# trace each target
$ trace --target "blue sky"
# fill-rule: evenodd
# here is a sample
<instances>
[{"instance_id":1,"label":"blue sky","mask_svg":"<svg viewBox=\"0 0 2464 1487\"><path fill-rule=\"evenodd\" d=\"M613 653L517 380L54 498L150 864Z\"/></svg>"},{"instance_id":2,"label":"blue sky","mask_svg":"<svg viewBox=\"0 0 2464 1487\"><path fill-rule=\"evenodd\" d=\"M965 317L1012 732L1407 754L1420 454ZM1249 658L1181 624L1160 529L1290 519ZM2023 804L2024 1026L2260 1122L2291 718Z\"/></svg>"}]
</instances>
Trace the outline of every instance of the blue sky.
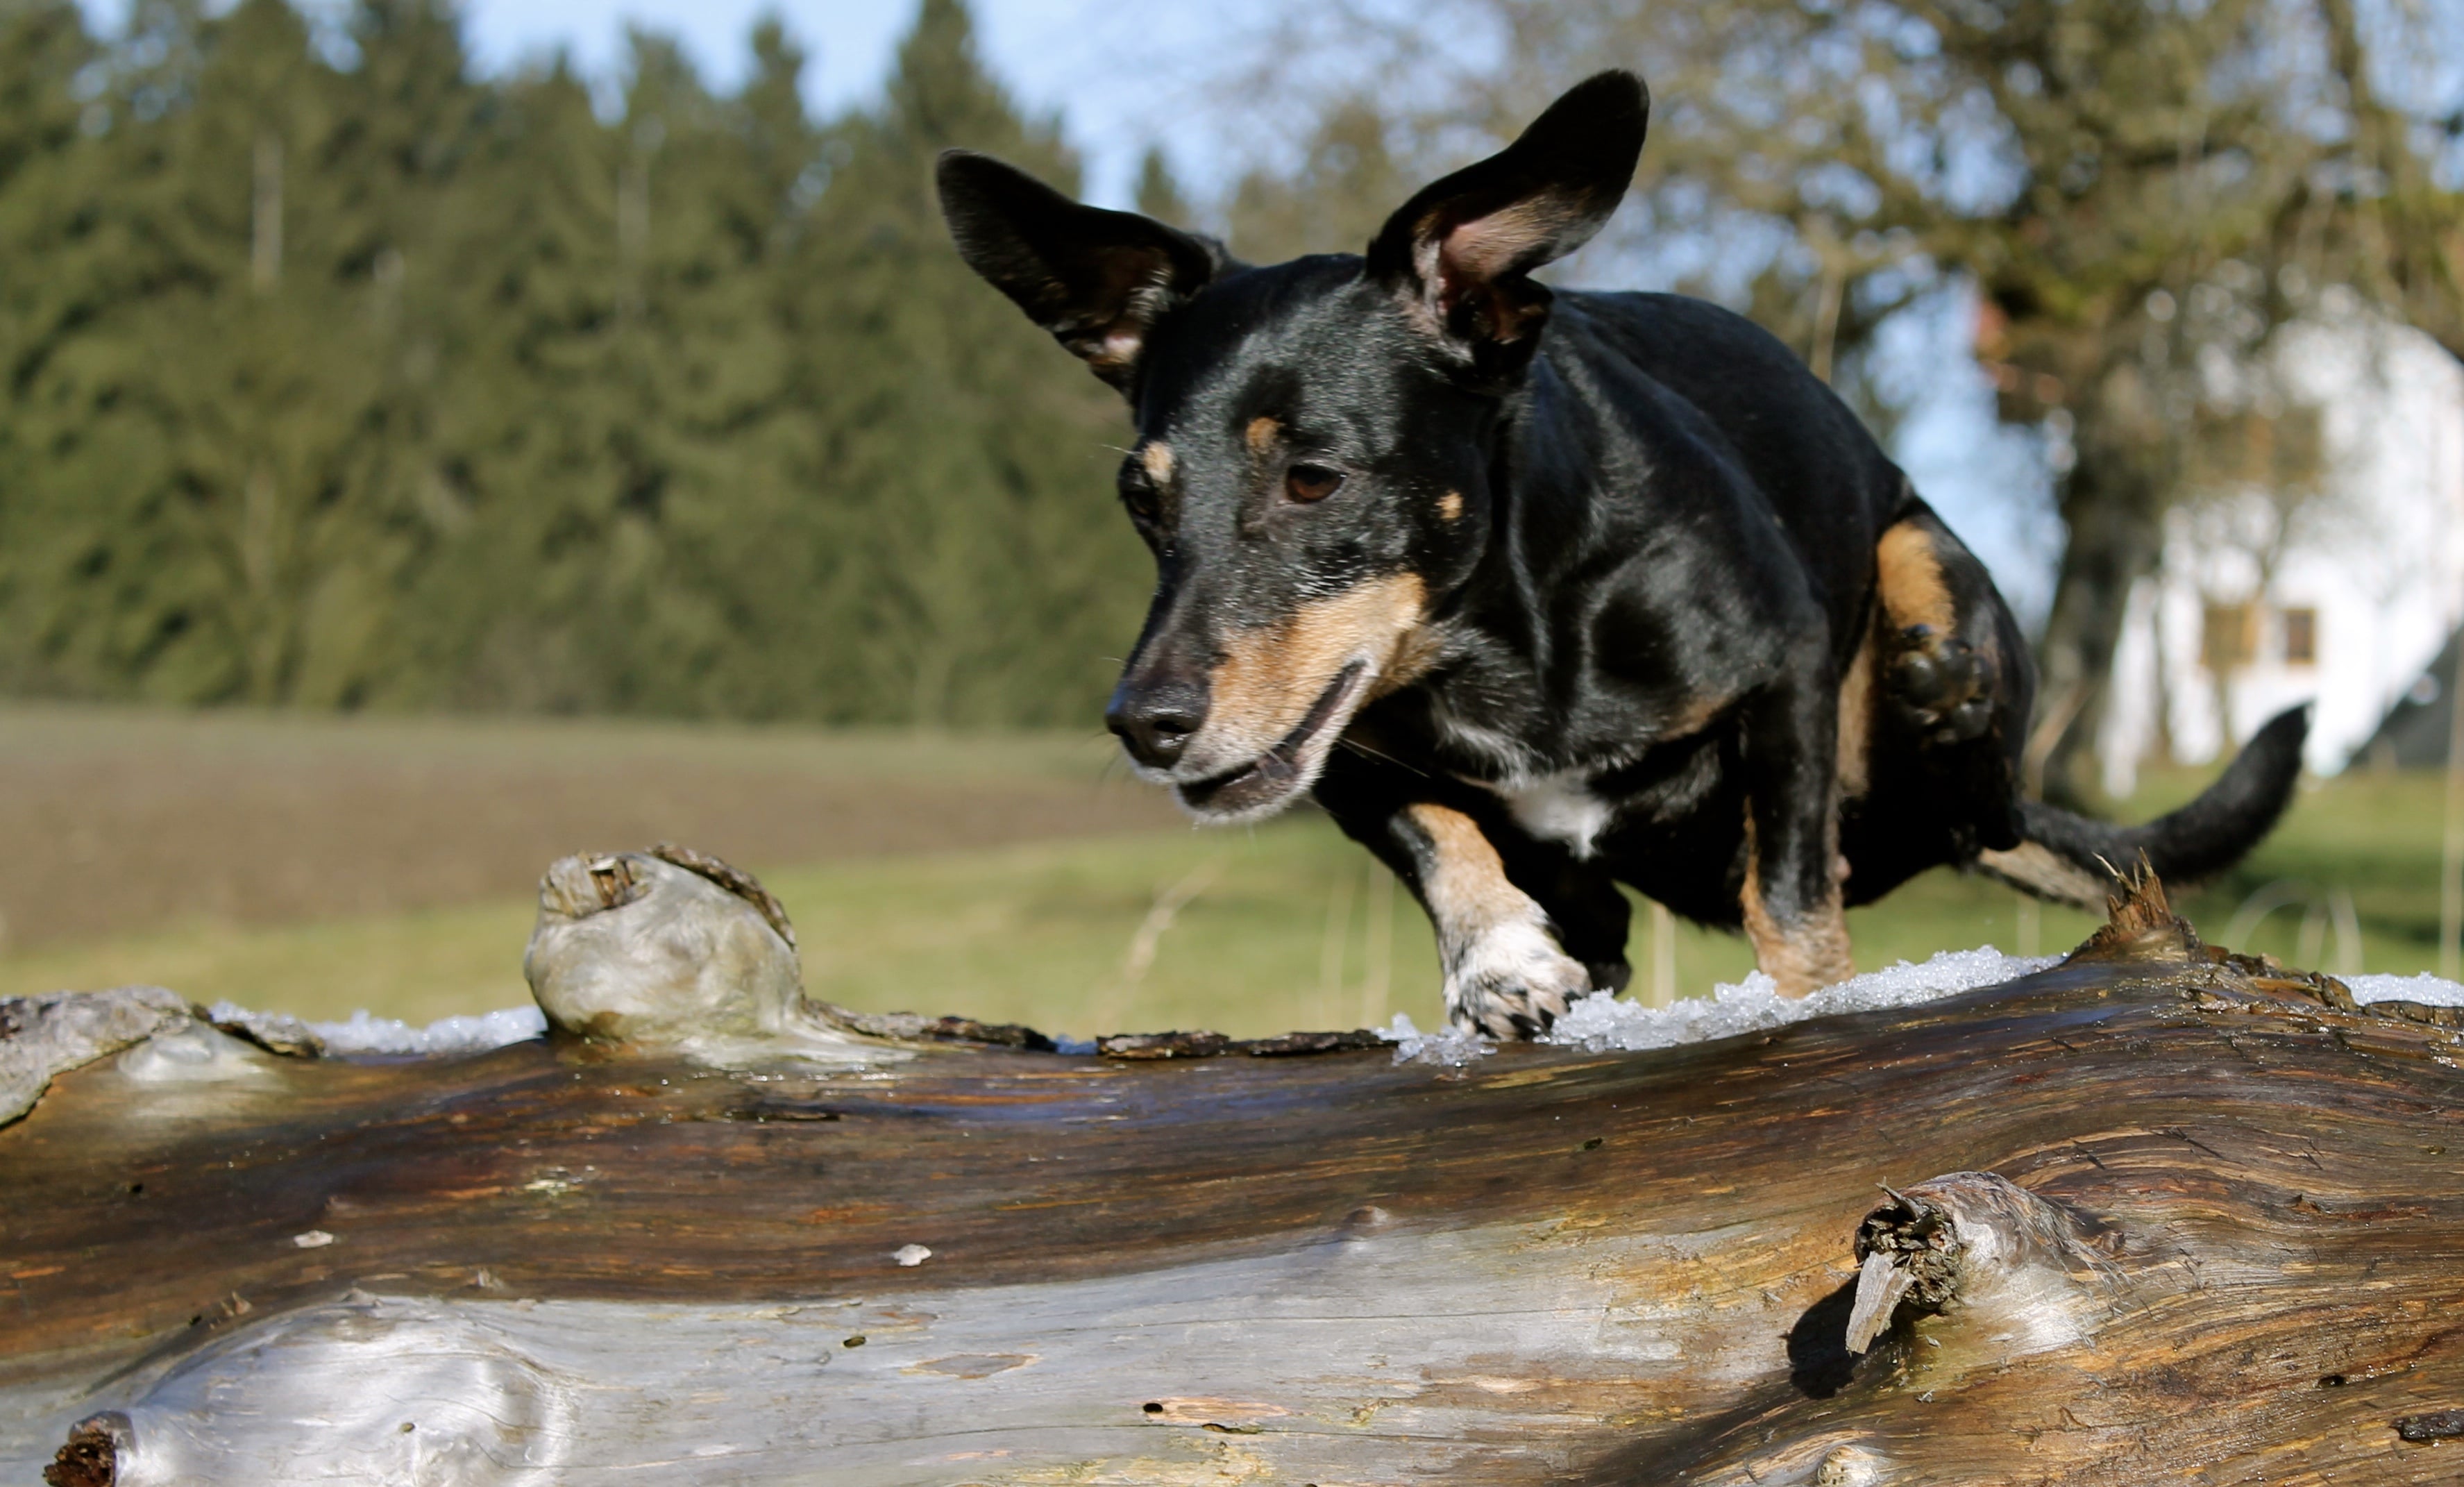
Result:
<instances>
[{"instance_id":1,"label":"blue sky","mask_svg":"<svg viewBox=\"0 0 2464 1487\"><path fill-rule=\"evenodd\" d=\"M478 0L466 9L472 42L483 64L497 71L562 48L589 73L605 76L621 62L623 31L627 21L678 35L710 77L725 81L740 77L746 35L759 14L776 11L817 57L808 91L816 104L836 108L874 89L912 11L895 3L820 3L816 0L766 4L759 0L636 0L617 6L602 0ZM979 9L995 51L1004 53L1018 42L1022 32L1044 34L1051 28L1055 12L1073 8L1080 0L999 0Z\"/></svg>"},{"instance_id":2,"label":"blue sky","mask_svg":"<svg viewBox=\"0 0 2464 1487\"><path fill-rule=\"evenodd\" d=\"M1039 111L1064 111L1071 139L1088 161L1089 194L1110 205L1125 205L1138 159L1149 143L1159 142L1201 170L1222 157L1185 102L1193 73L1261 11L1247 0L1202 4L1165 0L1132 6L1116 0L972 0L986 57L1024 102ZM741 78L747 56L746 38L759 15L776 12L812 56L805 92L816 112L832 113L875 95L916 8L913 0L462 0L467 33L481 66L498 72L563 50L586 76L610 79L621 67L627 23L673 34L714 82L723 87ZM128 0L82 0L97 25L117 27ZM337 0L294 0L310 12L339 11Z\"/></svg>"},{"instance_id":3,"label":"blue sky","mask_svg":"<svg viewBox=\"0 0 2464 1487\"><path fill-rule=\"evenodd\" d=\"M776 12L814 56L805 91L817 112L833 113L876 94L916 9L911 0L471 0L466 11L474 50L485 66L497 70L562 47L592 76L611 76L622 63L624 29L628 21L677 35L714 81L729 84L741 77L750 29L762 13ZM1154 49L1147 37L1155 14L1179 16L1166 36L1212 27L1220 7L1133 6L1091 0L974 0L986 58L1028 104L1040 110L1065 110L1073 141L1089 158L1093 188L1110 198L1123 193L1146 142L1169 131L1170 117L1131 80L1155 59L1130 55Z\"/></svg>"}]
</instances>

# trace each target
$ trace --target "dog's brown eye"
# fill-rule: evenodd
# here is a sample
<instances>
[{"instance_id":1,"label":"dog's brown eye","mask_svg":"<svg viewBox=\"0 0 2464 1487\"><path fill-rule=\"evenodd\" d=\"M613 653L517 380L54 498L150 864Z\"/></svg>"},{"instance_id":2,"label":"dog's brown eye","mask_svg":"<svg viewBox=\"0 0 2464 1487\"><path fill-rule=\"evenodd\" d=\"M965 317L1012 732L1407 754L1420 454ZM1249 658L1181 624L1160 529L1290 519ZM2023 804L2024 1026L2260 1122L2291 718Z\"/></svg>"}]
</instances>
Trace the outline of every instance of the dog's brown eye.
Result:
<instances>
[{"instance_id":1,"label":"dog's brown eye","mask_svg":"<svg viewBox=\"0 0 2464 1487\"><path fill-rule=\"evenodd\" d=\"M1305 503L1322 500L1335 493L1344 482L1345 477L1339 472L1323 466L1311 464L1296 464L1287 471L1285 490L1291 500Z\"/></svg>"},{"instance_id":2,"label":"dog's brown eye","mask_svg":"<svg viewBox=\"0 0 2464 1487\"><path fill-rule=\"evenodd\" d=\"M1141 479L1124 478L1118 485L1119 499L1133 520L1141 524L1154 523L1159 515L1159 502L1157 494L1152 485Z\"/></svg>"}]
</instances>

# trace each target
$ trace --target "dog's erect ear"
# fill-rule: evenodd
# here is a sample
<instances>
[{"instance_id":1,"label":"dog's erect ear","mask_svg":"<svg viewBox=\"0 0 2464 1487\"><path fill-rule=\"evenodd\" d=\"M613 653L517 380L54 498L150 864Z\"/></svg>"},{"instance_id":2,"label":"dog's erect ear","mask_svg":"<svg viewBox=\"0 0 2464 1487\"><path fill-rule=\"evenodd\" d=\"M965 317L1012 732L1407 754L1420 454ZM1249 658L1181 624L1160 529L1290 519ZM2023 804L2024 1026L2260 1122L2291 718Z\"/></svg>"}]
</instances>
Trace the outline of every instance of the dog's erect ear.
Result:
<instances>
[{"instance_id":1,"label":"dog's erect ear","mask_svg":"<svg viewBox=\"0 0 2464 1487\"><path fill-rule=\"evenodd\" d=\"M940 155L936 174L943 214L959 253L972 269L1006 295L1107 382L1126 391L1133 381L1148 329L1165 307L1202 289L1228 265L1219 245L1140 215L1083 206L1010 166L981 154L953 148Z\"/></svg>"},{"instance_id":2,"label":"dog's erect ear","mask_svg":"<svg viewBox=\"0 0 2464 1487\"><path fill-rule=\"evenodd\" d=\"M1624 71L1596 74L1561 97L1507 149L1426 187L1389 219L1367 252L1369 274L1394 285L1458 355L1476 364L1520 365L1546 321L1550 293L1527 276L1580 247L1603 226L1624 196L1638 163L1647 127L1649 97L1640 78Z\"/></svg>"}]
</instances>

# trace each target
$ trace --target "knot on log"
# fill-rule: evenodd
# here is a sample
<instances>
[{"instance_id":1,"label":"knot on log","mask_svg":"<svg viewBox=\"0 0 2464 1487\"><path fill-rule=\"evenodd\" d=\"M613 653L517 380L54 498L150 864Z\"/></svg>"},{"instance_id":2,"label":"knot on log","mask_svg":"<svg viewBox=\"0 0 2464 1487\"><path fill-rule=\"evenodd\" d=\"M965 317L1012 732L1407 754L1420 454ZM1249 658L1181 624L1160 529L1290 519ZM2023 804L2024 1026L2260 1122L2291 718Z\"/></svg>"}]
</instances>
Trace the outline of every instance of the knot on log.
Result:
<instances>
[{"instance_id":1,"label":"knot on log","mask_svg":"<svg viewBox=\"0 0 2464 1487\"><path fill-rule=\"evenodd\" d=\"M1832 1450L1823 1456L1813 1477L1814 1487L1879 1487L1884 1480L1882 1461L1874 1453L1855 1445L1842 1445Z\"/></svg>"},{"instance_id":2,"label":"knot on log","mask_svg":"<svg viewBox=\"0 0 2464 1487\"><path fill-rule=\"evenodd\" d=\"M561 1034L643 1053L673 1051L710 1062L737 1062L781 1056L850 1063L875 1062L889 1051L853 1033L825 1007L806 1001L794 935L782 906L752 876L705 854L664 843L642 853L572 854L550 865L540 883L539 919L525 952L524 972L549 1025Z\"/></svg>"},{"instance_id":3,"label":"knot on log","mask_svg":"<svg viewBox=\"0 0 2464 1487\"><path fill-rule=\"evenodd\" d=\"M1943 1310L1957 1293L1963 1249L1948 1209L1925 1196L1905 1194L1884 1187L1892 1201L1869 1213L1859 1226L1853 1247L1862 1268L1848 1334L1849 1350L1861 1354L1887 1324L1901 1301L1906 1300L1930 1313Z\"/></svg>"},{"instance_id":4,"label":"knot on log","mask_svg":"<svg viewBox=\"0 0 2464 1487\"><path fill-rule=\"evenodd\" d=\"M1957 1293L1962 1247L1948 1209L1924 1195L1912 1196L1884 1187L1892 1201L1869 1213L1859 1226L1853 1248L1862 1265L1847 1332L1849 1352L1861 1355L1887 1326L1903 1299L1932 1313L1944 1309Z\"/></svg>"},{"instance_id":5,"label":"knot on log","mask_svg":"<svg viewBox=\"0 0 2464 1487\"><path fill-rule=\"evenodd\" d=\"M2105 1253L2117 1247L2114 1231L1991 1173L1958 1172L1932 1179L1903 1193L1885 1188L1892 1200L1865 1216L1854 1244L1861 1265L1845 1340L1851 1353L1862 1354L1906 1303L1932 1314L1971 1313L1973 1342L2003 1357L2063 1344L2092 1332L2107 1313L2121 1284Z\"/></svg>"},{"instance_id":6,"label":"knot on log","mask_svg":"<svg viewBox=\"0 0 2464 1487\"><path fill-rule=\"evenodd\" d=\"M119 1411L106 1411L78 1422L41 1476L47 1487L113 1487L119 1480L118 1461L129 1439L129 1418Z\"/></svg>"},{"instance_id":7,"label":"knot on log","mask_svg":"<svg viewBox=\"0 0 2464 1487\"><path fill-rule=\"evenodd\" d=\"M537 1337L518 1337L468 1309L428 1299L374 1297L357 1292L275 1318L182 1359L123 1409L93 1415L76 1425L43 1475L48 1487L152 1487L156 1484L348 1481L374 1483L450 1482L531 1487L558 1480L576 1440L575 1393L541 1357Z\"/></svg>"}]
</instances>

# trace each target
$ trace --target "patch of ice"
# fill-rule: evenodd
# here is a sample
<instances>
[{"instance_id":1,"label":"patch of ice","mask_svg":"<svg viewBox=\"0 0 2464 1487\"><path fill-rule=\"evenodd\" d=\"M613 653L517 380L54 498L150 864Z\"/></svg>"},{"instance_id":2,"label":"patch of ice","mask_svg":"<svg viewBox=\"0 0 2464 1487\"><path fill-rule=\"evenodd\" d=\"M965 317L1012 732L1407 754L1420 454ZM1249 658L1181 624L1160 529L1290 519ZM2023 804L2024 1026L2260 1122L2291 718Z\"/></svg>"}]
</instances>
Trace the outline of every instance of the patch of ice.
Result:
<instances>
[{"instance_id":1,"label":"patch of ice","mask_svg":"<svg viewBox=\"0 0 2464 1487\"><path fill-rule=\"evenodd\" d=\"M2359 1002L2367 1003L2387 1000L2402 1000L2424 1005L2464 1007L2464 985L2423 972L2409 977L2387 974L2356 974L2338 977Z\"/></svg>"},{"instance_id":2,"label":"patch of ice","mask_svg":"<svg viewBox=\"0 0 2464 1487\"><path fill-rule=\"evenodd\" d=\"M1595 995L1578 1002L1552 1026L1545 1041L1596 1052L1646 1050L1722 1038L1774 1028L1814 1017L1914 1005L2013 980L2057 964L2062 957L2013 958L1990 947L1939 953L1921 965L1905 963L1858 976L1797 1000L1779 997L1774 981L1757 969L1740 984L1716 986L1712 997L1681 999L1666 1008L1650 1008L1632 1001Z\"/></svg>"},{"instance_id":3,"label":"patch of ice","mask_svg":"<svg viewBox=\"0 0 2464 1487\"><path fill-rule=\"evenodd\" d=\"M1389 1028L1379 1031L1379 1035L1396 1045L1395 1063L1418 1063L1460 1067L1495 1052L1496 1043L1472 1031L1450 1026L1428 1033L1420 1032L1407 1015L1397 1012Z\"/></svg>"},{"instance_id":4,"label":"patch of ice","mask_svg":"<svg viewBox=\"0 0 2464 1487\"><path fill-rule=\"evenodd\" d=\"M363 1010L356 1010L348 1021L309 1024L330 1054L370 1054L433 1056L484 1052L542 1035L546 1030L545 1017L535 1005L473 1015L445 1017L418 1029L399 1020L375 1018Z\"/></svg>"}]
</instances>

